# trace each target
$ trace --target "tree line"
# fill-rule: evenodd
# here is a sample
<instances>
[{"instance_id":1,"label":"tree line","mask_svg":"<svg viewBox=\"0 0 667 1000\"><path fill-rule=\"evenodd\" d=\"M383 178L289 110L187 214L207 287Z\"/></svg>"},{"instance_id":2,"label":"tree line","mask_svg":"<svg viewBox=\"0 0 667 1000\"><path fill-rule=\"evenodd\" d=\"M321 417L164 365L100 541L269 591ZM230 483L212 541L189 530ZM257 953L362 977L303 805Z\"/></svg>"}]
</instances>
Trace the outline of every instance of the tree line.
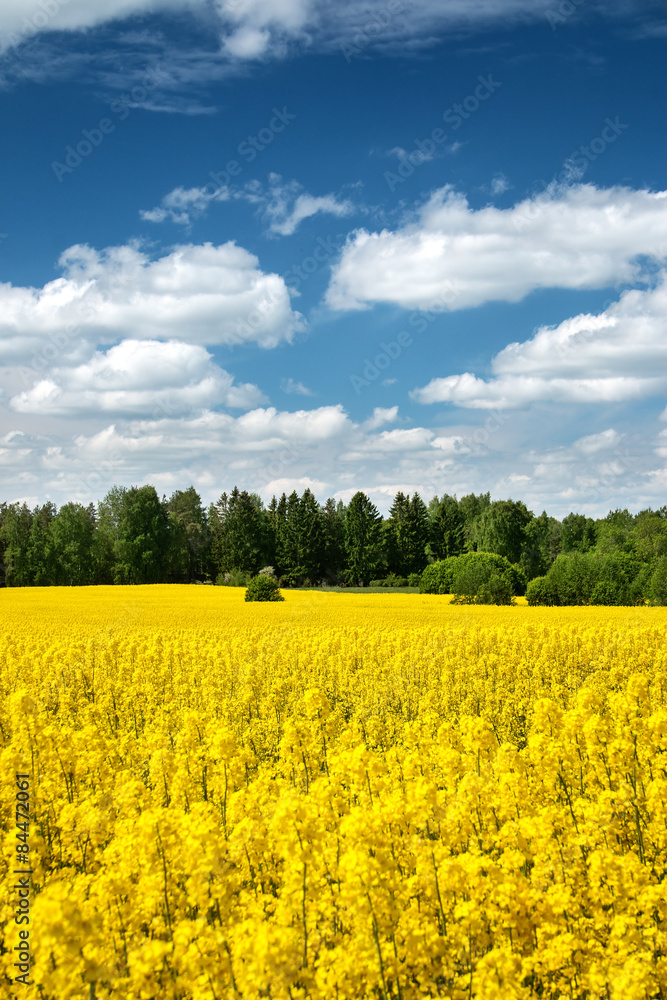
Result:
<instances>
[{"instance_id":1,"label":"tree line","mask_svg":"<svg viewBox=\"0 0 667 1000\"><path fill-rule=\"evenodd\" d=\"M357 492L347 504L331 498L320 504L310 490L272 498L266 506L257 494L236 488L206 509L193 485L160 498L152 485L125 487L114 486L98 504L66 503L58 509L51 501L31 509L24 503L0 504L0 585L25 586L215 582L241 586L265 567L271 567L281 586L344 585L417 585L426 566L468 553L487 552L506 558L525 582L554 577L555 570L573 561L588 572L596 560L613 558L628 578L651 577L667 564L667 506L633 513L617 509L596 520L574 512L560 521L544 512L536 516L523 502L510 499L492 501L489 493L434 497L427 505L418 494L397 493L386 518L363 492Z\"/></svg>"}]
</instances>

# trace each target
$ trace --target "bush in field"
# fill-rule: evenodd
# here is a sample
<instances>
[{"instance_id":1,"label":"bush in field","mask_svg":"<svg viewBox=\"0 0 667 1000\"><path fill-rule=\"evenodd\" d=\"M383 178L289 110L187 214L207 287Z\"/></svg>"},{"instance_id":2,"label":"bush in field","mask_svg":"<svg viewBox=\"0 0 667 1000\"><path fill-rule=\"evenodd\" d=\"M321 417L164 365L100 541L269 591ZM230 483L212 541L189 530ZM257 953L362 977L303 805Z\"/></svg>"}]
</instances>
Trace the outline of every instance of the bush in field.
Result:
<instances>
[{"instance_id":1,"label":"bush in field","mask_svg":"<svg viewBox=\"0 0 667 1000\"><path fill-rule=\"evenodd\" d=\"M490 553L469 553L455 558L455 564L453 571L452 589L455 596L454 603L496 604L503 605L513 604L515 593L525 591L525 579L519 570L513 567L505 557Z\"/></svg>"},{"instance_id":2,"label":"bush in field","mask_svg":"<svg viewBox=\"0 0 667 1000\"><path fill-rule=\"evenodd\" d=\"M451 564L455 556L444 560L439 560L427 566L422 573L419 586L420 593L425 594L448 594L452 592L452 568Z\"/></svg>"},{"instance_id":3,"label":"bush in field","mask_svg":"<svg viewBox=\"0 0 667 1000\"><path fill-rule=\"evenodd\" d=\"M420 586L420 593L446 594L451 593L455 595L455 603L512 604L515 596L524 594L526 589L526 579L520 568L510 563L505 557L491 553L477 552L452 557L433 563L426 567L421 577Z\"/></svg>"},{"instance_id":4,"label":"bush in field","mask_svg":"<svg viewBox=\"0 0 667 1000\"><path fill-rule=\"evenodd\" d=\"M529 605L582 605L631 606L644 602L646 590L654 600L660 591L658 567L649 581L647 567L642 565L633 555L623 552L574 552L559 555L546 576L537 578L529 584L527 595Z\"/></svg>"},{"instance_id":5,"label":"bush in field","mask_svg":"<svg viewBox=\"0 0 667 1000\"><path fill-rule=\"evenodd\" d=\"M528 604L532 606L557 606L561 604L557 588L553 582L545 576L535 578L529 582L526 594Z\"/></svg>"},{"instance_id":6,"label":"bush in field","mask_svg":"<svg viewBox=\"0 0 667 1000\"><path fill-rule=\"evenodd\" d=\"M245 599L246 602L271 601L284 601L284 597L281 595L278 583L275 579L267 575L258 575L251 579L246 590Z\"/></svg>"},{"instance_id":7,"label":"bush in field","mask_svg":"<svg viewBox=\"0 0 667 1000\"><path fill-rule=\"evenodd\" d=\"M413 572L408 575L408 587L419 587L421 580L421 573Z\"/></svg>"}]
</instances>

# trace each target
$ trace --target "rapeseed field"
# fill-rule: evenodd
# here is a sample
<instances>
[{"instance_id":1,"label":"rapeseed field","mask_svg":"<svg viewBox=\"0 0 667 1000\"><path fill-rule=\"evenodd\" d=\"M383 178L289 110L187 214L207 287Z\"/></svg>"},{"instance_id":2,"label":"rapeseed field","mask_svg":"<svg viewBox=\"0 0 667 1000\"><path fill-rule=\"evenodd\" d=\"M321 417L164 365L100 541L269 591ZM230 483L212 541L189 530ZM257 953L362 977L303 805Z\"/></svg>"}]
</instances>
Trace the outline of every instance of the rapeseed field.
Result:
<instances>
[{"instance_id":1,"label":"rapeseed field","mask_svg":"<svg viewBox=\"0 0 667 1000\"><path fill-rule=\"evenodd\" d=\"M5 890L0 907L5 987L30 1000L257 1000L412 1000L427 997L473 1000L545 998L632 1000L667 996L667 686L666 609L657 608L555 608L450 606L445 597L286 592L284 604L247 604L242 589L187 586L4 589L0 594L0 718L4 885L10 888L16 870L31 870L29 984L16 986L17 896ZM18 835L15 808L21 780L29 789L29 833Z\"/></svg>"}]
</instances>

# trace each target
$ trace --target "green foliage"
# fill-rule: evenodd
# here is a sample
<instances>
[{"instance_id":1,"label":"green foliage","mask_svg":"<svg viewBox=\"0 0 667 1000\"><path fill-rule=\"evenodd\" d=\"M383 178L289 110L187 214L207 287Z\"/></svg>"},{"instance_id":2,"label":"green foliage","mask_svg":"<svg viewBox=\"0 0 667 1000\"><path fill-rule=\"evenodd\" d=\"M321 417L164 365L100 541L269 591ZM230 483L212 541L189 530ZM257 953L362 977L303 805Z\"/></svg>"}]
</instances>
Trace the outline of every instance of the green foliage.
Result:
<instances>
[{"instance_id":1,"label":"green foliage","mask_svg":"<svg viewBox=\"0 0 667 1000\"><path fill-rule=\"evenodd\" d=\"M633 515L626 509L622 510L618 509L608 513L606 517L596 522L596 548L598 552L607 553L618 551L625 552L631 552L633 547L631 535L634 525Z\"/></svg>"},{"instance_id":2,"label":"green foliage","mask_svg":"<svg viewBox=\"0 0 667 1000\"><path fill-rule=\"evenodd\" d=\"M529 606L559 606L561 602L556 585L546 576L540 576L535 578L528 583L526 595Z\"/></svg>"},{"instance_id":3,"label":"green foliage","mask_svg":"<svg viewBox=\"0 0 667 1000\"><path fill-rule=\"evenodd\" d=\"M94 578L94 566L93 553L95 520L93 512L76 503L69 503L60 508L59 512L51 521L49 527L49 549L57 554L52 581L57 585L83 585L91 583Z\"/></svg>"},{"instance_id":4,"label":"green foliage","mask_svg":"<svg viewBox=\"0 0 667 1000\"><path fill-rule=\"evenodd\" d=\"M116 582L130 584L158 583L164 579L169 547L169 520L166 506L161 503L154 487L148 485L121 490L118 524L118 534L114 545L115 553L114 573Z\"/></svg>"},{"instance_id":5,"label":"green foliage","mask_svg":"<svg viewBox=\"0 0 667 1000\"><path fill-rule=\"evenodd\" d=\"M532 518L526 525L519 563L528 580L546 573L559 553L561 541L562 526L560 522L543 511L540 516Z\"/></svg>"},{"instance_id":6,"label":"green foliage","mask_svg":"<svg viewBox=\"0 0 667 1000\"><path fill-rule=\"evenodd\" d=\"M277 581L272 577L265 575L257 575L250 580L247 587L245 598L245 602L260 601L284 601L284 597L281 594Z\"/></svg>"},{"instance_id":7,"label":"green foliage","mask_svg":"<svg viewBox=\"0 0 667 1000\"><path fill-rule=\"evenodd\" d=\"M405 587L410 586L408 579L409 578L401 577L395 574L391 574L382 579L371 580L369 586L374 587L384 587L388 588Z\"/></svg>"},{"instance_id":8,"label":"green foliage","mask_svg":"<svg viewBox=\"0 0 667 1000\"><path fill-rule=\"evenodd\" d=\"M427 566L424 570L421 576L419 586L420 593L425 594L438 594L442 595L452 593L453 574L452 559L456 557L451 557L444 560L439 560Z\"/></svg>"},{"instance_id":9,"label":"green foliage","mask_svg":"<svg viewBox=\"0 0 667 1000\"><path fill-rule=\"evenodd\" d=\"M504 557L492 553L476 552L462 555L433 563L424 570L420 582L420 593L443 594L455 594L454 603L474 603L507 604L514 603L514 596L525 593L526 584L525 577L520 568L514 566Z\"/></svg>"},{"instance_id":10,"label":"green foliage","mask_svg":"<svg viewBox=\"0 0 667 1000\"><path fill-rule=\"evenodd\" d=\"M458 555L464 550L464 530L465 522L463 513L455 497L445 494L440 501L436 496L429 506L429 545L431 554L438 560Z\"/></svg>"},{"instance_id":11,"label":"green foliage","mask_svg":"<svg viewBox=\"0 0 667 1000\"><path fill-rule=\"evenodd\" d=\"M664 606L667 605L667 556L661 556L653 566L653 571L651 575L646 595L652 604Z\"/></svg>"},{"instance_id":12,"label":"green foliage","mask_svg":"<svg viewBox=\"0 0 667 1000\"><path fill-rule=\"evenodd\" d=\"M3 511L2 524L0 528L0 538L2 542L5 585L10 586L29 586L32 582L29 551L32 520L32 515L26 503L21 504L15 503L7 506L3 504Z\"/></svg>"},{"instance_id":13,"label":"green foliage","mask_svg":"<svg viewBox=\"0 0 667 1000\"><path fill-rule=\"evenodd\" d=\"M191 582L196 579L203 579L207 570L207 555L209 544L209 533L206 515L201 502L201 497L192 485L186 491L174 491L167 505L171 525L170 554L170 578L179 582Z\"/></svg>"},{"instance_id":14,"label":"green foliage","mask_svg":"<svg viewBox=\"0 0 667 1000\"><path fill-rule=\"evenodd\" d=\"M488 493L476 495L473 493L466 495L458 502L459 509L463 523L463 538L464 542L463 551L476 551L476 542L474 538L476 523L486 508L490 505L491 501L489 491Z\"/></svg>"},{"instance_id":15,"label":"green foliage","mask_svg":"<svg viewBox=\"0 0 667 1000\"><path fill-rule=\"evenodd\" d=\"M245 586L256 574L271 575L283 586L348 585L419 588L421 593L458 594L458 599L502 603L527 591L529 604L667 604L667 507L643 510L634 516L627 510L616 510L597 520L571 512L561 522L543 512L535 517L522 502L510 499L491 501L490 494L433 497L427 509L419 495L396 494L386 521L364 493L358 492L347 505L329 498L322 507L309 489L272 499L267 508L258 495L235 487L206 511L193 485L160 500L153 486L112 487L98 506L67 503L59 511L51 501L30 510L25 503L0 503L0 586L36 586L126 583L190 582L214 579L220 585Z\"/></svg>"},{"instance_id":16,"label":"green foliage","mask_svg":"<svg viewBox=\"0 0 667 1000\"><path fill-rule=\"evenodd\" d=\"M473 524L470 535L477 551L482 551L506 557L510 563L519 563L526 536L526 530L533 516L522 502L509 499L502 501L494 501L484 508Z\"/></svg>"},{"instance_id":17,"label":"green foliage","mask_svg":"<svg viewBox=\"0 0 667 1000\"><path fill-rule=\"evenodd\" d=\"M216 580L216 585L220 586L241 587L247 586L253 575L243 570L237 569L233 569L227 572L219 574Z\"/></svg>"},{"instance_id":18,"label":"green foliage","mask_svg":"<svg viewBox=\"0 0 667 1000\"><path fill-rule=\"evenodd\" d=\"M352 498L346 512L345 533L345 548L347 560L347 583L368 586L381 561L382 552L381 541L381 516L368 497L363 492L357 492Z\"/></svg>"},{"instance_id":19,"label":"green foliage","mask_svg":"<svg viewBox=\"0 0 667 1000\"><path fill-rule=\"evenodd\" d=\"M429 525L427 508L419 495L415 493L412 498L400 492L396 496L389 513L389 518L384 524L387 563L391 573L406 577L409 573L420 572L427 564L426 548L429 538Z\"/></svg>"},{"instance_id":20,"label":"green foliage","mask_svg":"<svg viewBox=\"0 0 667 1000\"><path fill-rule=\"evenodd\" d=\"M511 565L504 556L485 552L475 552L456 557L452 575L452 590L455 602L464 603L505 604L513 604L515 594L525 591L525 579L521 571Z\"/></svg>"},{"instance_id":21,"label":"green foliage","mask_svg":"<svg viewBox=\"0 0 667 1000\"><path fill-rule=\"evenodd\" d=\"M639 513L631 533L631 537L634 550L638 558L645 562L651 562L667 555L667 517L651 511Z\"/></svg>"},{"instance_id":22,"label":"green foliage","mask_svg":"<svg viewBox=\"0 0 667 1000\"><path fill-rule=\"evenodd\" d=\"M573 551L568 554L560 554L546 576L531 582L527 594L529 604L564 605L634 605L643 602L647 578L642 575L642 564L631 554L618 549L605 552L595 550L589 552Z\"/></svg>"},{"instance_id":23,"label":"green foliage","mask_svg":"<svg viewBox=\"0 0 667 1000\"><path fill-rule=\"evenodd\" d=\"M267 559L269 523L261 499L258 495L242 491L235 486L229 496L223 492L218 503L209 511L212 537L211 553L214 569L219 574L229 572L236 569L254 576Z\"/></svg>"},{"instance_id":24,"label":"green foliage","mask_svg":"<svg viewBox=\"0 0 667 1000\"><path fill-rule=\"evenodd\" d=\"M582 514L570 513L563 519L560 540L560 546L562 553L577 552L586 552L595 546L596 538L596 525L594 520Z\"/></svg>"}]
</instances>

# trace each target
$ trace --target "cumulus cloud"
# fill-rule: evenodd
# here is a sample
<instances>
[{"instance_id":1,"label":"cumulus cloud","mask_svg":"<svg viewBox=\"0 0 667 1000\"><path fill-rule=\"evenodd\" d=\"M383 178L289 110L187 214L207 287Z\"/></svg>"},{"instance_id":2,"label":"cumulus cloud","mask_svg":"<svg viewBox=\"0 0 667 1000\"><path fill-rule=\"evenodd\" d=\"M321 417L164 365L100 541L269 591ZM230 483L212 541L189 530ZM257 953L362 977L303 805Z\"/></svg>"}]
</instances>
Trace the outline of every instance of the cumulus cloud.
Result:
<instances>
[{"instance_id":1,"label":"cumulus cloud","mask_svg":"<svg viewBox=\"0 0 667 1000\"><path fill-rule=\"evenodd\" d=\"M667 313L667 280L663 277L656 286L648 290L635 289L624 292L618 301L599 315L583 314L567 320L557 326L540 328L529 341L509 345L493 358L491 365L494 376L486 381L469 372L434 379L424 387L413 391L412 398L421 403L452 403L458 406L481 409L522 407L537 401L578 402L582 403L617 402L642 398L663 392L667 387L667 340L664 329L664 318Z\"/></svg>"},{"instance_id":2,"label":"cumulus cloud","mask_svg":"<svg viewBox=\"0 0 667 1000\"><path fill-rule=\"evenodd\" d=\"M74 367L57 367L30 389L13 396L9 405L15 412L55 416L89 415L99 413L121 415L168 415L175 416L220 405L236 408L249 409L268 400L256 386L249 384L235 385L231 375L213 363L211 356L203 347L173 341L167 342L126 340L104 352L97 352L87 363Z\"/></svg>"},{"instance_id":3,"label":"cumulus cloud","mask_svg":"<svg viewBox=\"0 0 667 1000\"><path fill-rule=\"evenodd\" d=\"M387 423L392 423L397 419L398 413L398 406L394 406L389 408L375 407L372 415L363 425L367 430L374 430L382 426Z\"/></svg>"},{"instance_id":4,"label":"cumulus cloud","mask_svg":"<svg viewBox=\"0 0 667 1000\"><path fill-rule=\"evenodd\" d=\"M57 373L58 398L46 401L54 415L50 432L34 434L28 423L0 439L0 465L19 493L85 501L100 499L113 483L151 482L165 492L193 481L209 501L236 483L260 493L265 499L288 483L318 483L318 495L336 495L350 483L361 489L364 481L381 490L398 481L431 496L436 490L429 479L454 466L458 448L443 454L442 439L433 430L422 428L384 430L397 418L397 407L377 408L366 422L354 422L340 404L286 412L262 405L238 416L219 410L197 408L212 388L206 384L209 359L190 345L172 345L171 353L161 350L162 378L151 376L148 360L154 347L145 349L144 362L130 379L124 380L123 350L96 357L87 372ZM87 406L91 409L79 433L61 423L62 416L75 417ZM31 398L11 412L16 420L27 419L41 400ZM85 386L97 396L77 402L74 395ZM102 375L104 364L111 365L111 375ZM170 392L165 398L160 394L169 382ZM129 355L140 348L124 346ZM124 392L123 400L107 394ZM187 370L187 375L178 374L179 366Z\"/></svg>"},{"instance_id":5,"label":"cumulus cloud","mask_svg":"<svg viewBox=\"0 0 667 1000\"><path fill-rule=\"evenodd\" d=\"M232 242L217 246L211 244L178 246L164 256L154 260L134 246L112 247L100 252L82 244L68 249L59 260L64 275L40 288L19 287L0 283L0 359L18 364L49 343L52 351L74 358L81 354L83 342L96 346L122 339L174 339L191 343L228 345L252 342L268 349L292 340L295 333L305 327L302 316L292 310L287 286L280 276L260 271L256 257Z\"/></svg>"},{"instance_id":6,"label":"cumulus cloud","mask_svg":"<svg viewBox=\"0 0 667 1000\"><path fill-rule=\"evenodd\" d=\"M394 303L405 308L431 308L462 309L493 301L517 302L538 288L597 289L638 277L638 255L662 258L667 254L667 192L634 191L620 186L601 190L592 185L553 186L541 196L525 200L505 210L490 206L477 210L471 209L466 198L447 186L435 192L413 219L394 232L357 230L350 239L333 271L326 301L334 309L361 309L378 302ZM443 289L449 292L445 305L441 303Z\"/></svg>"},{"instance_id":7,"label":"cumulus cloud","mask_svg":"<svg viewBox=\"0 0 667 1000\"><path fill-rule=\"evenodd\" d=\"M495 433L480 433L480 427L382 429L381 414L357 424L340 405L287 412L264 406L238 416L218 410L132 419L101 414L88 418L78 434L54 416L48 433L31 431L30 417L10 410L14 419L25 423L0 437L0 464L7 487L3 499L10 501L24 497L86 503L100 499L113 484L153 483L161 494L194 483L207 504L235 484L259 493L267 502L272 494L310 487L321 501L330 496L347 499L360 488L386 513L397 490L419 493L426 501L435 494L491 491L494 498L520 494L530 508L562 517L573 508L602 515L611 507L662 505L667 470L656 466L656 451L667 452L665 437L651 443L646 435L621 433L612 428L580 436L572 444L545 449L535 423L500 414Z\"/></svg>"}]
</instances>

